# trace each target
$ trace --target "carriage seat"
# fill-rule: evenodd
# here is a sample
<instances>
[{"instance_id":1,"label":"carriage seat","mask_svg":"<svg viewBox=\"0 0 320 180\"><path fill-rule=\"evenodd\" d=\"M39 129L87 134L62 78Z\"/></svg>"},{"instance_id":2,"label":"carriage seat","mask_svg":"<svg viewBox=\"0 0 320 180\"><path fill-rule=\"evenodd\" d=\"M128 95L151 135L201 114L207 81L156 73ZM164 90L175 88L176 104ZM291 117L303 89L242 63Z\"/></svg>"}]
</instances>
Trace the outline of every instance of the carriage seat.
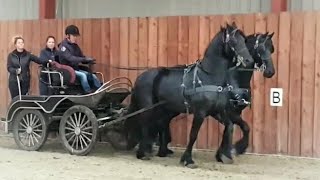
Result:
<instances>
[{"instance_id":1,"label":"carriage seat","mask_svg":"<svg viewBox=\"0 0 320 180\"><path fill-rule=\"evenodd\" d=\"M78 78L76 78L75 72L73 68L67 65L64 65L57 62L52 62L50 68L47 68L47 71L42 71L42 73L45 73L50 74L50 81L47 83L49 88L51 88L54 92L50 94L56 94L54 95L61 94L84 94L80 81ZM91 68L85 65L80 65L80 69L91 72ZM90 73L97 74L96 72L92 72ZM67 91L67 93L64 92Z\"/></svg>"}]
</instances>

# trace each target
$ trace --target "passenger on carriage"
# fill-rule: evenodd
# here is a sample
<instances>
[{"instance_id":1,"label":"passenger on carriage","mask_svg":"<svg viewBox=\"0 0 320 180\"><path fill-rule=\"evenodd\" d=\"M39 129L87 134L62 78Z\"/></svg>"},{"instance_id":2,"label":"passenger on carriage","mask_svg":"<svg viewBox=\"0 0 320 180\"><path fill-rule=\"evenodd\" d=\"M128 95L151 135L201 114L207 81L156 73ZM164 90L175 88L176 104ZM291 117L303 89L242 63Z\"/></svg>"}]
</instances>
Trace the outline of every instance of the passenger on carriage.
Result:
<instances>
[{"instance_id":1,"label":"passenger on carriage","mask_svg":"<svg viewBox=\"0 0 320 180\"><path fill-rule=\"evenodd\" d=\"M88 94L94 92L94 88L99 89L98 88L102 85L101 84L99 80L96 76L97 75L93 74L87 70L83 69L82 66L79 66L80 63L89 63L93 62L93 58L85 57L77 43L77 37L81 35L80 34L78 27L74 25L70 25L65 29L65 33L66 37L58 46L59 50L59 55L60 63L63 64L70 66L75 70L76 76L79 80L83 89L87 95ZM89 82L93 82L92 83L95 87L91 88Z\"/></svg>"},{"instance_id":2,"label":"passenger on carriage","mask_svg":"<svg viewBox=\"0 0 320 180\"><path fill-rule=\"evenodd\" d=\"M59 63L58 51L57 50L55 46L55 37L53 36L48 36L46 40L46 47L40 51L40 59L43 61L47 61L51 60L52 61L56 61ZM50 74L45 73L41 73L39 79L39 89L40 95L49 95L48 82L49 80L48 75ZM43 69L44 71L44 68Z\"/></svg>"}]
</instances>

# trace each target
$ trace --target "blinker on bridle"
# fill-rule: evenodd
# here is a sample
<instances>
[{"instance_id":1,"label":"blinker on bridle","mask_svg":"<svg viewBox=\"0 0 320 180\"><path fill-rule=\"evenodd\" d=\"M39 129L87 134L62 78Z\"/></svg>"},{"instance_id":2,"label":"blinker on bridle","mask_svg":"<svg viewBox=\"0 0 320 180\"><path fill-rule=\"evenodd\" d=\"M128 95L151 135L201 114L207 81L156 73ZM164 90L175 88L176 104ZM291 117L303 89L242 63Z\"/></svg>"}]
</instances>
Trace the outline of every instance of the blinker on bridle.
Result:
<instances>
[{"instance_id":1,"label":"blinker on bridle","mask_svg":"<svg viewBox=\"0 0 320 180\"><path fill-rule=\"evenodd\" d=\"M243 57L239 55L239 53L247 49L245 48L247 47L245 47L238 51L236 51L234 47L230 47L231 49L235 54L234 59L233 57L233 62L237 61L236 65L237 67L240 66L241 63L245 68L247 66L245 62L244 63L244 59ZM227 32L225 42L227 45L230 39L230 34L232 34L232 37L236 37L235 36L236 31L240 30L238 28L234 29L229 35L228 30Z\"/></svg>"}]
</instances>

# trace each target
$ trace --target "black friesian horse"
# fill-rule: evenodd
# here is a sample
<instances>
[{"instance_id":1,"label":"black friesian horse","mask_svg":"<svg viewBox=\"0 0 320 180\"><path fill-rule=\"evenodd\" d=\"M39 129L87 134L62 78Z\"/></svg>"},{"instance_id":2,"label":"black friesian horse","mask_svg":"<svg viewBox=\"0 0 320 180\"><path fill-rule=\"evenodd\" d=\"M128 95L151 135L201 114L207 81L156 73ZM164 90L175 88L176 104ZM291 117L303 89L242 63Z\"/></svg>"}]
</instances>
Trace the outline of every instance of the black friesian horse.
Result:
<instances>
[{"instance_id":1,"label":"black friesian horse","mask_svg":"<svg viewBox=\"0 0 320 180\"><path fill-rule=\"evenodd\" d=\"M264 34L252 34L248 36L246 44L251 54L254 59L254 65L239 69L239 75L235 76L238 84L240 88L247 89L251 90L250 83L254 70L263 71L264 77L268 78L272 78L275 73L274 65L273 64L271 55L274 51L274 48L272 40L274 33L270 34L270 36L268 32ZM232 123L236 124L242 129L243 136L234 146L236 154L243 154L246 150L249 144L249 135L250 129L247 123L242 119L241 115L242 111L246 108L251 100L251 93L249 92L247 97L233 102L231 110L228 113L230 116ZM160 132L160 145L159 149L158 156L164 157L168 154L174 153L166 147L171 140L169 126L169 122L174 116L169 117L165 115L169 119L168 124L164 128L163 132ZM213 110L210 115L216 119L220 122L224 122L219 112ZM220 149L219 149L216 155L216 159L221 162L222 162L219 154L221 154Z\"/></svg>"},{"instance_id":2,"label":"black friesian horse","mask_svg":"<svg viewBox=\"0 0 320 180\"><path fill-rule=\"evenodd\" d=\"M253 64L253 60L246 46L245 41L246 37L241 30L237 29L235 22L231 25L227 24L226 28L222 28L216 35L210 43L202 60L186 68L186 66L166 68L164 67L151 69L144 72L137 78L135 84L131 97L131 102L129 108L128 113L134 112L140 109L149 107L160 102L165 103L153 109L145 112L133 118L128 119L124 122L125 132L128 138L129 146L134 145L138 140L139 146L137 153L137 158L142 159L149 159L145 153L148 149L148 145L153 141L154 129L160 127L160 133L167 123L168 118L183 113L189 112L195 115L190 135L190 141L187 148L180 161L189 166L195 165L192 159L192 148L203 120L206 116L210 115L213 110L220 113L224 120L224 123L228 130L225 134L228 140L232 140L232 135L233 125L229 119L226 109L229 104L230 94L234 97L241 97L242 93L238 90L238 85L234 83L234 74L238 72L236 68L250 66ZM222 153L227 159L231 159L232 142L226 140Z\"/></svg>"}]
</instances>

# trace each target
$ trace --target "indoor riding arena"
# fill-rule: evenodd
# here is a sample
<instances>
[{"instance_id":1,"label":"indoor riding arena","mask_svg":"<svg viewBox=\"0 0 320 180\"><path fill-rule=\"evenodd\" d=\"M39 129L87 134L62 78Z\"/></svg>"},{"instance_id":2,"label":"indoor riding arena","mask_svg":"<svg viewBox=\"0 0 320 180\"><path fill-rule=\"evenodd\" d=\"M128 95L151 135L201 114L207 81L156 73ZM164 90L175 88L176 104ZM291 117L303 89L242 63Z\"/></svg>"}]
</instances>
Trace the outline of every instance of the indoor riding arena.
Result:
<instances>
[{"instance_id":1,"label":"indoor riding arena","mask_svg":"<svg viewBox=\"0 0 320 180\"><path fill-rule=\"evenodd\" d=\"M0 118L0 180L60 179L93 180L102 179L229 179L290 180L295 179L320 180L320 0L167 0L105 0L2 0L0 15L0 54L2 61L0 68ZM85 91L85 82L92 90ZM99 85L94 85L95 77ZM46 52L49 58L43 57Z\"/></svg>"}]
</instances>

